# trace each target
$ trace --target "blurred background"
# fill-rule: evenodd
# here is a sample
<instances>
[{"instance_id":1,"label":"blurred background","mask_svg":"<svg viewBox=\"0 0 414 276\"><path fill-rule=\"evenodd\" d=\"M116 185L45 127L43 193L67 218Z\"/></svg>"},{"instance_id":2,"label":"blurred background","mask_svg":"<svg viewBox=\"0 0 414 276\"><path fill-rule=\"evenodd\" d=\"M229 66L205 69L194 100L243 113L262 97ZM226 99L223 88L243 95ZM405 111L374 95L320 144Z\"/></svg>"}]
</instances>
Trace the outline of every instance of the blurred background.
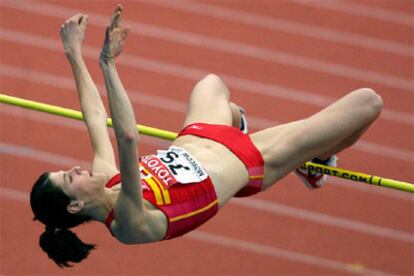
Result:
<instances>
[{"instance_id":1,"label":"blurred background","mask_svg":"<svg viewBox=\"0 0 414 276\"><path fill-rule=\"evenodd\" d=\"M207 73L216 73L222 77L232 92L232 100L246 109L251 132L309 116L349 92L362 87L374 88L383 98L385 103L383 114L355 146L339 155L339 167L413 183L414 145L413 46L414 14L413 1L303 1L120 1L124 7L124 25L132 28L123 52L117 62L121 77L133 103L138 123L177 132L181 128L190 92L195 83ZM414 199L411 194L330 178L325 188L310 192L293 174L288 176L266 192L250 198L233 200L213 219L197 230L179 239L147 245L125 246L116 242L102 224L93 223L73 229L85 242L96 243L99 247L81 264L65 271L57 267L38 246L38 238L44 229L40 223L32 221L33 216L29 204L29 194L33 183L42 172L65 169L78 165L88 167L92 156L85 125L83 123L1 104L0 109L1 130L0 137L0 275L162 275L209 274L221 275L300 274L413 274L414 244ZM83 52L88 67L107 104L98 58L105 28L117 1L22 1L0 0L0 93L71 108L79 109L73 78L60 41L59 28L66 19L79 12L90 15ZM141 139L140 154L147 154L169 146L167 141L146 137Z\"/></svg>"}]
</instances>

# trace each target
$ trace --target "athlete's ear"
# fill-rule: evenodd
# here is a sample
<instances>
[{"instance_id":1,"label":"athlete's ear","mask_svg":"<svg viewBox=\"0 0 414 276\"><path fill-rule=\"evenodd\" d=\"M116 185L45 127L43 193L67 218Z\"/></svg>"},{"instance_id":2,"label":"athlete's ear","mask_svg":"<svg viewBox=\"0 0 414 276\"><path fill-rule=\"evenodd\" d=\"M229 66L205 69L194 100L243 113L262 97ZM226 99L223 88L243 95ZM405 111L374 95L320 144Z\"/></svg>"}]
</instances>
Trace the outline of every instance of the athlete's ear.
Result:
<instances>
[{"instance_id":1,"label":"athlete's ear","mask_svg":"<svg viewBox=\"0 0 414 276\"><path fill-rule=\"evenodd\" d=\"M67 207L67 211L72 214L75 214L79 212L83 209L85 205L83 201L71 201L69 205Z\"/></svg>"}]
</instances>

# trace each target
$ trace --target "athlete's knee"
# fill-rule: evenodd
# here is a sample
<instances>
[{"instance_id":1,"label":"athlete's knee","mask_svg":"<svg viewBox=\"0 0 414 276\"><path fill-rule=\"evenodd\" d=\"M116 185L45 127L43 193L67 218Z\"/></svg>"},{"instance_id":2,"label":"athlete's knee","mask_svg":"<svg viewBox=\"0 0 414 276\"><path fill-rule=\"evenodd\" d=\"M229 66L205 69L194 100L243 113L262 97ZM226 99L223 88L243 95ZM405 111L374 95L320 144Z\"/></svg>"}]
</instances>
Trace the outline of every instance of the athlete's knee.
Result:
<instances>
[{"instance_id":1,"label":"athlete's knee","mask_svg":"<svg viewBox=\"0 0 414 276\"><path fill-rule=\"evenodd\" d=\"M210 73L203 78L196 84L196 88L200 88L201 89L196 89L204 93L218 93L226 95L228 98L229 94L229 91L223 80L218 75Z\"/></svg>"},{"instance_id":2,"label":"athlete's knee","mask_svg":"<svg viewBox=\"0 0 414 276\"><path fill-rule=\"evenodd\" d=\"M213 82L222 82L222 79L217 75L213 73L210 73L203 77L204 78L200 81Z\"/></svg>"},{"instance_id":3,"label":"athlete's knee","mask_svg":"<svg viewBox=\"0 0 414 276\"><path fill-rule=\"evenodd\" d=\"M354 91L358 96L358 101L359 105L365 109L369 114L370 115L374 117L378 117L382 109L383 105L383 98L372 89L370 88L362 88L355 91Z\"/></svg>"}]
</instances>

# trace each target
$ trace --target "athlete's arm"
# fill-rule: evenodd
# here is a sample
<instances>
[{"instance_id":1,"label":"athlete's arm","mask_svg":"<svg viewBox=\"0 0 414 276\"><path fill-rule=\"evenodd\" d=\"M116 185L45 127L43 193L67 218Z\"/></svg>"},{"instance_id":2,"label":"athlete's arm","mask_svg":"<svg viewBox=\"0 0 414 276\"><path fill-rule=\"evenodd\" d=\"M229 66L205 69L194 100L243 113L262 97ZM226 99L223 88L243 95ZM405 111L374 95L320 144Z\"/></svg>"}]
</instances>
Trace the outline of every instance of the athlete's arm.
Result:
<instances>
[{"instance_id":1,"label":"athlete's arm","mask_svg":"<svg viewBox=\"0 0 414 276\"><path fill-rule=\"evenodd\" d=\"M114 154L106 125L107 114L98 91L88 71L82 56L82 44L85 34L87 20L87 16L81 14L77 14L66 21L61 28L60 33L66 55L70 64L76 84L78 96L80 101L81 110L85 120L89 134L94 154L92 166L92 170L105 173L110 177L114 175L117 171Z\"/></svg>"},{"instance_id":2,"label":"athlete's arm","mask_svg":"<svg viewBox=\"0 0 414 276\"><path fill-rule=\"evenodd\" d=\"M109 100L110 109L117 141L120 164L121 180L121 188L115 205L116 231L114 232L118 239L128 243L141 242L148 242L154 239L151 234L150 226L154 221L150 212L146 210L142 194L141 181L138 166L138 133L133 108L120 79L115 64L115 59L121 52L123 44L129 29L119 29L119 23L122 11L122 7L118 5L112 17L111 23L106 32L105 39L100 58L100 63L104 77Z\"/></svg>"}]
</instances>

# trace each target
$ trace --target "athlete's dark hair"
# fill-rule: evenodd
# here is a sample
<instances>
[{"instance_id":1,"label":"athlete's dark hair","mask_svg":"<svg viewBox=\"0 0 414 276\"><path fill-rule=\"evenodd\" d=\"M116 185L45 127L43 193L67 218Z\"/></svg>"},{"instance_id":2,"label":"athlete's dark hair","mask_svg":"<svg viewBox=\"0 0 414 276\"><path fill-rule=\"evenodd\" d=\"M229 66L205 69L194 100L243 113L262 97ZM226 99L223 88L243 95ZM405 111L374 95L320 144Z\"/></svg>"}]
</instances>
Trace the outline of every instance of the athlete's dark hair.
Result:
<instances>
[{"instance_id":1,"label":"athlete's dark hair","mask_svg":"<svg viewBox=\"0 0 414 276\"><path fill-rule=\"evenodd\" d=\"M67 229L91 220L88 217L77 214L72 214L67 211L67 207L72 199L51 181L49 171L41 175L34 185L31 192L30 201L32 210L35 216L33 220L38 220L47 226L44 233L40 236L39 245L56 264L62 268L72 266L67 262L73 262L78 263L87 257L90 251L95 248L95 245L83 243L73 232Z\"/></svg>"}]
</instances>

